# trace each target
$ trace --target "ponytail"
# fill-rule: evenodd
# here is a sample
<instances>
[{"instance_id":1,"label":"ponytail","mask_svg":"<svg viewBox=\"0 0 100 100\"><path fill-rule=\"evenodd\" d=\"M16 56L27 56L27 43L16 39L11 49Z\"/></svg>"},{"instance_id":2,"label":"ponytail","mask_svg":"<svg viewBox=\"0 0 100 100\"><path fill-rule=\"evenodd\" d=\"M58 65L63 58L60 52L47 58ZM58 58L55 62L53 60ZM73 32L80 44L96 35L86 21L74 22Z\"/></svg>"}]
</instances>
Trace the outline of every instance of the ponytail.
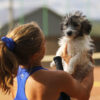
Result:
<instances>
[{"instance_id":1,"label":"ponytail","mask_svg":"<svg viewBox=\"0 0 100 100\"><path fill-rule=\"evenodd\" d=\"M8 93L9 92L10 94L10 89L13 84L13 78L17 75L18 63L16 58L12 51L8 49L4 42L1 41L0 44L0 87L2 88L3 92Z\"/></svg>"},{"instance_id":2,"label":"ponytail","mask_svg":"<svg viewBox=\"0 0 100 100\"><path fill-rule=\"evenodd\" d=\"M40 51L42 43L44 36L43 38L43 34L40 28L36 23L32 22L32 23L25 24L17 27L15 28L9 33L5 36L0 39L3 41L0 41L0 86L4 92L8 93L9 92L10 92L11 87L13 84L13 78L17 75L18 65L22 65L27 66L31 65L35 62L31 62L31 60L34 54ZM40 55L39 58L40 59L41 59Z\"/></svg>"}]
</instances>

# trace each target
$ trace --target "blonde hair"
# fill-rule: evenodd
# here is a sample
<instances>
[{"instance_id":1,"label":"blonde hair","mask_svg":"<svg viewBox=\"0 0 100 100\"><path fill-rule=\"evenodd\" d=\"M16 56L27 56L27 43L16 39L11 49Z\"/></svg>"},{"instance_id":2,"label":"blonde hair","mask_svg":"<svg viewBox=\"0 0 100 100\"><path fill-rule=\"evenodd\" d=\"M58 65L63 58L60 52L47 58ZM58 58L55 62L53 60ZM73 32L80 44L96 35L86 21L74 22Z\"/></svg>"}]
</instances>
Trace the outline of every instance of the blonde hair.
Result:
<instances>
[{"instance_id":1,"label":"blonde hair","mask_svg":"<svg viewBox=\"0 0 100 100\"><path fill-rule=\"evenodd\" d=\"M34 54L40 50L41 44L43 40L42 36L43 36L42 32L40 28L35 22L32 22L27 24L21 25L15 28L10 32L6 35L6 37L11 38L12 38L15 43L15 46L13 51L10 51L7 47L4 42L0 41L0 85L3 91L6 93L10 92L10 88L13 84L13 79L17 74L18 66L21 65L28 65L29 63L29 61L33 54Z\"/></svg>"}]
</instances>

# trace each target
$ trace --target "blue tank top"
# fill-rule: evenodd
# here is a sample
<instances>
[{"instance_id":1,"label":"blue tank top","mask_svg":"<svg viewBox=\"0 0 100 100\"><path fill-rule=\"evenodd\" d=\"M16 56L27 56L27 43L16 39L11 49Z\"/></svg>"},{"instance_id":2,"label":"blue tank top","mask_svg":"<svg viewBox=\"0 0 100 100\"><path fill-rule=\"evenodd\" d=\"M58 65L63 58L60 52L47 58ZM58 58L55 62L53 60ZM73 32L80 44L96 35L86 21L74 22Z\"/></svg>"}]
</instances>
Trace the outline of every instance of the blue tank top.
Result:
<instances>
[{"instance_id":1,"label":"blue tank top","mask_svg":"<svg viewBox=\"0 0 100 100\"><path fill-rule=\"evenodd\" d=\"M26 81L30 75L37 71L42 69L46 70L48 70L40 66L36 66L38 67L34 67L28 70L23 68L19 67L17 77L17 84L18 88L17 86L17 92L16 96L14 100L28 100L25 93L25 87ZM61 96L60 97L58 100L63 100Z\"/></svg>"}]
</instances>

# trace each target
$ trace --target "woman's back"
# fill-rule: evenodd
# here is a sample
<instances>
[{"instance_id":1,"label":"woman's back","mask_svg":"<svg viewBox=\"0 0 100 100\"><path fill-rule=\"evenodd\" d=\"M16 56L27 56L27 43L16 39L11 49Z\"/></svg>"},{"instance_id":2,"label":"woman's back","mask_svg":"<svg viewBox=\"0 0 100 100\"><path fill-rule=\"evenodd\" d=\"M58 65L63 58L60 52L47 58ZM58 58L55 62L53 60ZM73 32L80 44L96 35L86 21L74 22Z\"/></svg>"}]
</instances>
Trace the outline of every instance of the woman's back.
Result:
<instances>
[{"instance_id":1,"label":"woman's back","mask_svg":"<svg viewBox=\"0 0 100 100\"><path fill-rule=\"evenodd\" d=\"M26 82L25 87L25 94L27 99L30 100L58 100L60 95L61 90L60 89L60 80L59 78L61 77L59 77L61 73L61 71L51 71L42 69L40 70L39 70L35 72L31 75L29 76ZM14 82L14 84L12 90L13 96L15 99L17 92L18 89L17 88L18 83L17 85L17 80L15 77ZM22 92L21 90L20 93Z\"/></svg>"}]
</instances>

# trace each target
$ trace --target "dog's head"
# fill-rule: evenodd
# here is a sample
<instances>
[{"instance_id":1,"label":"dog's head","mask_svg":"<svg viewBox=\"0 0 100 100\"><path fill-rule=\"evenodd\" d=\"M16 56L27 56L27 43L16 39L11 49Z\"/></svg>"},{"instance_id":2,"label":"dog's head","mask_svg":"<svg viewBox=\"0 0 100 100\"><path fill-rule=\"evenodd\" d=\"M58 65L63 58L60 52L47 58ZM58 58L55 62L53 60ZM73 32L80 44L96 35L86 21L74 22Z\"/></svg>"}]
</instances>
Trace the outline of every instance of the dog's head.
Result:
<instances>
[{"instance_id":1,"label":"dog's head","mask_svg":"<svg viewBox=\"0 0 100 100\"><path fill-rule=\"evenodd\" d=\"M61 30L64 32L65 36L69 37L70 38L75 38L80 36L89 35L91 30L92 26L88 20L87 21L86 16L82 15L83 14L79 11L77 11L73 14L71 14L71 13L64 17L64 18L61 25Z\"/></svg>"}]
</instances>

